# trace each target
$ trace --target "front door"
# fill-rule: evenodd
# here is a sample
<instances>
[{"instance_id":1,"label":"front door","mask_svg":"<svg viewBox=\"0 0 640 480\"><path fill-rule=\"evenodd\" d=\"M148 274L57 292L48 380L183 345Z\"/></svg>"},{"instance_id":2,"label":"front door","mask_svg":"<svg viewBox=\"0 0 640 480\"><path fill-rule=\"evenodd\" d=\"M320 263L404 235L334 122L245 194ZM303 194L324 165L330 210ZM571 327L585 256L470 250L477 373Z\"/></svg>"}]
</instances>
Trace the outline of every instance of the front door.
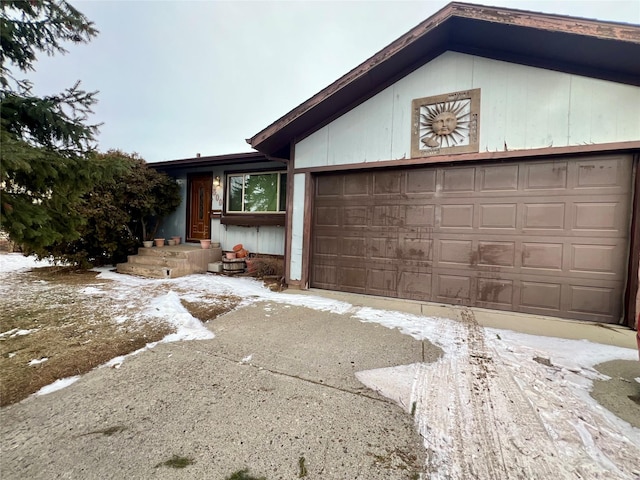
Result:
<instances>
[{"instance_id":1,"label":"front door","mask_svg":"<svg viewBox=\"0 0 640 480\"><path fill-rule=\"evenodd\" d=\"M187 241L193 241L201 239L209 239L211 236L211 219L212 187L213 178L211 174L198 174L189 176L189 201L187 209L188 219L188 224Z\"/></svg>"}]
</instances>

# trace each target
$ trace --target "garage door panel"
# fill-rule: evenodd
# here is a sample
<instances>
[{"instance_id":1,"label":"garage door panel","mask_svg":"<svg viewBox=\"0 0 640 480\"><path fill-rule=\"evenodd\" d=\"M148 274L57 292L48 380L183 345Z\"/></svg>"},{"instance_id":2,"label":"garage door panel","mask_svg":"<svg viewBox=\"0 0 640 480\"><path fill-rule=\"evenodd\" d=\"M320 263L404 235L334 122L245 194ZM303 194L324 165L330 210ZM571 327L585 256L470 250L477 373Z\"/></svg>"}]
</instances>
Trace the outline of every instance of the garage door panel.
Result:
<instances>
[{"instance_id":1,"label":"garage door panel","mask_svg":"<svg viewBox=\"0 0 640 480\"><path fill-rule=\"evenodd\" d=\"M507 279L485 278L479 276L476 283L476 305L488 308L511 308L513 304L514 286L514 281Z\"/></svg>"},{"instance_id":2,"label":"garage door panel","mask_svg":"<svg viewBox=\"0 0 640 480\"><path fill-rule=\"evenodd\" d=\"M339 217L340 211L338 207L318 207L315 212L315 222L316 226L330 226L337 227L339 224Z\"/></svg>"},{"instance_id":3,"label":"garage door panel","mask_svg":"<svg viewBox=\"0 0 640 480\"><path fill-rule=\"evenodd\" d=\"M331 289L336 289L340 287L338 281L337 272L338 268L334 265L329 265L317 263L314 266L314 286L318 288Z\"/></svg>"},{"instance_id":4,"label":"garage door panel","mask_svg":"<svg viewBox=\"0 0 640 480\"><path fill-rule=\"evenodd\" d=\"M479 176L480 191L493 193L500 192L512 193L518 190L519 169L519 165L501 165L497 166L489 166L478 168Z\"/></svg>"},{"instance_id":5,"label":"garage door panel","mask_svg":"<svg viewBox=\"0 0 640 480\"><path fill-rule=\"evenodd\" d=\"M417 299L431 298L431 292L432 274L429 272L421 272L405 271L400 273L398 289L402 298Z\"/></svg>"},{"instance_id":6,"label":"garage door panel","mask_svg":"<svg viewBox=\"0 0 640 480\"><path fill-rule=\"evenodd\" d=\"M619 278L623 270L624 258L623 245L595 245L571 244L571 271L583 274L587 273L604 274Z\"/></svg>"},{"instance_id":7,"label":"garage door panel","mask_svg":"<svg viewBox=\"0 0 640 480\"><path fill-rule=\"evenodd\" d=\"M397 272L395 269L377 268L369 268L367 272L368 280L368 291L367 293L375 295L385 295L385 292L392 291L397 291L398 287L397 280Z\"/></svg>"},{"instance_id":8,"label":"garage door panel","mask_svg":"<svg viewBox=\"0 0 640 480\"><path fill-rule=\"evenodd\" d=\"M435 193L436 191L436 169L432 168L426 169L416 169L411 172L411 175L406 175L406 193L422 196Z\"/></svg>"},{"instance_id":9,"label":"garage door panel","mask_svg":"<svg viewBox=\"0 0 640 480\"><path fill-rule=\"evenodd\" d=\"M406 226L429 227L433 227L435 224L435 205L406 205L404 208L404 223Z\"/></svg>"},{"instance_id":10,"label":"garage door panel","mask_svg":"<svg viewBox=\"0 0 640 480\"><path fill-rule=\"evenodd\" d=\"M524 208L523 217L523 230L561 230L565 229L565 211L566 207L565 203L549 202L543 203L525 203L523 207ZM530 232L535 234L537 232Z\"/></svg>"},{"instance_id":11,"label":"garage door panel","mask_svg":"<svg viewBox=\"0 0 640 480\"><path fill-rule=\"evenodd\" d=\"M586 230L590 232L609 233L618 234L623 226L626 226L626 214L628 210L626 206L617 201L591 201L585 202L573 203L573 215L572 230Z\"/></svg>"},{"instance_id":12,"label":"garage door panel","mask_svg":"<svg viewBox=\"0 0 640 480\"><path fill-rule=\"evenodd\" d=\"M475 191L475 177L476 169L474 168L462 167L464 168L455 168L444 170L442 170L442 175L443 179L442 184L442 193L448 193L454 192L456 193L465 192L470 193Z\"/></svg>"},{"instance_id":13,"label":"garage door panel","mask_svg":"<svg viewBox=\"0 0 640 480\"><path fill-rule=\"evenodd\" d=\"M502 203L500 204L482 204L478 206L479 214L479 222L478 227L480 228L516 230L517 207L517 203Z\"/></svg>"},{"instance_id":14,"label":"garage door panel","mask_svg":"<svg viewBox=\"0 0 640 480\"><path fill-rule=\"evenodd\" d=\"M464 275L438 274L434 274L434 286L435 300L448 303L458 304L462 304L471 299L471 292L472 288L471 283L471 277Z\"/></svg>"},{"instance_id":15,"label":"garage door panel","mask_svg":"<svg viewBox=\"0 0 640 480\"><path fill-rule=\"evenodd\" d=\"M524 164L524 190L558 190L567 188L567 174L568 166L567 162L560 161L558 162L548 162Z\"/></svg>"},{"instance_id":16,"label":"garage door panel","mask_svg":"<svg viewBox=\"0 0 640 480\"><path fill-rule=\"evenodd\" d=\"M340 180L341 195L325 181L324 194L315 196L311 276L311 286L413 299L460 304L597 321L616 322L620 316L626 272L630 204L631 156L608 155L600 157L439 167L326 175Z\"/></svg>"},{"instance_id":17,"label":"garage door panel","mask_svg":"<svg viewBox=\"0 0 640 480\"><path fill-rule=\"evenodd\" d=\"M336 176L332 177L318 177L316 184L316 196L320 198L321 197L342 196L343 190L344 178L339 177Z\"/></svg>"},{"instance_id":18,"label":"garage door panel","mask_svg":"<svg viewBox=\"0 0 640 480\"><path fill-rule=\"evenodd\" d=\"M398 194L401 190L401 182L403 179L402 173L397 171L382 171L373 174L373 194L378 195Z\"/></svg>"},{"instance_id":19,"label":"garage door panel","mask_svg":"<svg viewBox=\"0 0 640 480\"><path fill-rule=\"evenodd\" d=\"M621 307L617 299L622 294L617 287L577 285L571 285L569 289L569 311L578 314L587 315L588 317L607 316L612 316L616 319L620 314Z\"/></svg>"},{"instance_id":20,"label":"garage door panel","mask_svg":"<svg viewBox=\"0 0 640 480\"><path fill-rule=\"evenodd\" d=\"M516 255L515 242L478 241L478 246L477 265L482 266L494 266L511 267L515 266Z\"/></svg>"},{"instance_id":21,"label":"garage door panel","mask_svg":"<svg viewBox=\"0 0 640 480\"><path fill-rule=\"evenodd\" d=\"M440 207L440 212L441 218L440 227L444 229L453 228L473 229L474 208L474 204L445 204Z\"/></svg>"},{"instance_id":22,"label":"garage door panel","mask_svg":"<svg viewBox=\"0 0 640 480\"><path fill-rule=\"evenodd\" d=\"M577 170L576 187L577 190L595 191L600 193L604 191L619 193L625 193L629 191L630 184L627 181L626 175L628 175L627 160L623 157L617 156L587 160L577 161L576 166Z\"/></svg>"},{"instance_id":23,"label":"garage door panel","mask_svg":"<svg viewBox=\"0 0 640 480\"><path fill-rule=\"evenodd\" d=\"M333 257L339 253L338 244L339 241L337 236L324 235L320 236L320 235L315 238L313 252L316 257L323 255L331 256L329 258Z\"/></svg>"},{"instance_id":24,"label":"garage door panel","mask_svg":"<svg viewBox=\"0 0 640 480\"><path fill-rule=\"evenodd\" d=\"M455 264L460 265L466 268L466 267L470 265L472 260L473 242L470 240L438 239L439 246L438 261L438 265Z\"/></svg>"},{"instance_id":25,"label":"garage door panel","mask_svg":"<svg viewBox=\"0 0 640 480\"><path fill-rule=\"evenodd\" d=\"M564 246L562 243L530 242L523 242L521 260L523 268L559 271L563 270Z\"/></svg>"}]
</instances>

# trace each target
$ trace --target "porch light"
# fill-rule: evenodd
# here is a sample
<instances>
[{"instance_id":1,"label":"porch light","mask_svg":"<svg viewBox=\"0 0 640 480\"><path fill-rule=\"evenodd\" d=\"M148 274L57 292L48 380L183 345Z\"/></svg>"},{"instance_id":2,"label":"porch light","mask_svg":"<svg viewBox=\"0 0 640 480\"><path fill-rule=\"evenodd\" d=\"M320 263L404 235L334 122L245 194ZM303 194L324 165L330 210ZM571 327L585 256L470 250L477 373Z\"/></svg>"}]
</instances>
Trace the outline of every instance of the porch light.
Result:
<instances>
[{"instance_id":1,"label":"porch light","mask_svg":"<svg viewBox=\"0 0 640 480\"><path fill-rule=\"evenodd\" d=\"M213 185L216 187L220 186L221 179L220 176L215 176L213 181Z\"/></svg>"}]
</instances>

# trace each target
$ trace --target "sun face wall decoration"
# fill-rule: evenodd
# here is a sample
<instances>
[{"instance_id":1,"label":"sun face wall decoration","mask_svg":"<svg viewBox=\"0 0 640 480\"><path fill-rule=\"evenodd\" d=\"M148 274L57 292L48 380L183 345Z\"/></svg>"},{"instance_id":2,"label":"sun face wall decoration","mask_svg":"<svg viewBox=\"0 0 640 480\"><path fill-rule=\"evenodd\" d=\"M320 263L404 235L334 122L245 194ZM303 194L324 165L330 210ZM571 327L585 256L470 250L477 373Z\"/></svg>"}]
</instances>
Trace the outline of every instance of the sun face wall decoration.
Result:
<instances>
[{"instance_id":1,"label":"sun face wall decoration","mask_svg":"<svg viewBox=\"0 0 640 480\"><path fill-rule=\"evenodd\" d=\"M479 152L479 141L478 137L479 125L480 89L463 91L412 100L412 120L411 157L421 157L442 154Z\"/></svg>"}]
</instances>

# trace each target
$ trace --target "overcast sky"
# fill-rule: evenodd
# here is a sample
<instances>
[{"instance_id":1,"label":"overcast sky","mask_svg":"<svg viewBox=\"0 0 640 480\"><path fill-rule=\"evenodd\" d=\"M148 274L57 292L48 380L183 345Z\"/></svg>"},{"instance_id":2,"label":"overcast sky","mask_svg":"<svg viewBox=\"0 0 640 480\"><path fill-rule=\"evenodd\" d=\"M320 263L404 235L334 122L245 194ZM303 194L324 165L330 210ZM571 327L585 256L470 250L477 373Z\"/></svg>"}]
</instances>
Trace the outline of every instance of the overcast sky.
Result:
<instances>
[{"instance_id":1,"label":"overcast sky","mask_svg":"<svg viewBox=\"0 0 640 480\"><path fill-rule=\"evenodd\" d=\"M103 123L98 139L100 151L114 148L138 153L149 162L212 155L251 151L246 140L365 60L447 4L445 0L399 1L188 1L184 0L102 1L71 0L72 4L94 22L100 33L90 44L68 47L68 55L41 58L31 78L38 94L55 94L80 79L85 90L100 91L92 122ZM482 4L628 23L640 23L640 0L484 0Z\"/></svg>"}]
</instances>

